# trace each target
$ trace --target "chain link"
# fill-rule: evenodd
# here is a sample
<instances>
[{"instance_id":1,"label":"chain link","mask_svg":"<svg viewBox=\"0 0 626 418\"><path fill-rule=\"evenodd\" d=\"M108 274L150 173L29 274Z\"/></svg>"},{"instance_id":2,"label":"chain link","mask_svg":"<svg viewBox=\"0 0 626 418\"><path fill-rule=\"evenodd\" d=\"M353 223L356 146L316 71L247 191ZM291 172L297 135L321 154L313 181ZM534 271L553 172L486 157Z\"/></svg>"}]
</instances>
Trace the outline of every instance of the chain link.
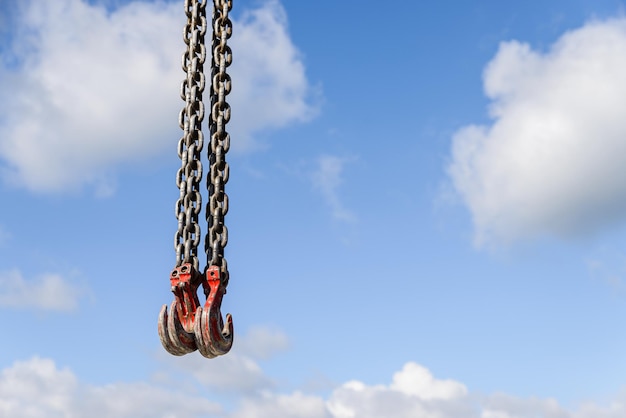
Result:
<instances>
[{"instance_id":1,"label":"chain link","mask_svg":"<svg viewBox=\"0 0 626 418\"><path fill-rule=\"evenodd\" d=\"M209 117L210 145L209 155L210 171L207 177L207 184L209 199L207 206L206 216L209 230L205 238L205 248L208 264L220 267L223 285L227 286L229 277L226 260L224 256L224 248L227 244L228 238L228 231L224 222L224 218L228 211L229 205L228 197L224 189L229 177L229 166L225 160L226 154L230 147L230 136L226 131L226 125L230 119L231 111L230 106L226 101L226 96L231 92L231 80L226 70L232 64L232 52L226 41L232 36L232 23L229 17L229 13L232 8L232 0L214 0L212 24L213 28L212 43L210 113Z\"/></svg>"},{"instance_id":2,"label":"chain link","mask_svg":"<svg viewBox=\"0 0 626 418\"><path fill-rule=\"evenodd\" d=\"M178 155L182 163L176 177L176 184L180 191L180 195L175 206L175 215L178 221L178 228L175 234L174 245L176 253L176 267L184 263L192 263L198 272L197 248L199 244L201 233L198 218L202 205L202 199L199 187L202 177L201 152L203 148L204 139L201 127L205 111L202 99L202 94L206 85L203 69L206 58L206 49L204 43L204 38L207 29L206 10L206 0L185 0L184 6L187 20L183 35L187 49L182 56L182 69L186 74L186 78L181 84L180 98L185 101L185 105L179 114L179 125L183 132L178 144Z\"/></svg>"}]
</instances>

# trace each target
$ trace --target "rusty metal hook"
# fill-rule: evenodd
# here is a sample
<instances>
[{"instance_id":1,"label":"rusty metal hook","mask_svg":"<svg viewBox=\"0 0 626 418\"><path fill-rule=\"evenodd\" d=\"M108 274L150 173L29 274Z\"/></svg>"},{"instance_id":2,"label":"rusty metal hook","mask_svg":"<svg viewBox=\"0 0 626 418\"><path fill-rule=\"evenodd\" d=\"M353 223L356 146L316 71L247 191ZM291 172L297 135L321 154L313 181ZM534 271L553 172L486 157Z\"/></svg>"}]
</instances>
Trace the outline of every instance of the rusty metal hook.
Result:
<instances>
[{"instance_id":1,"label":"rusty metal hook","mask_svg":"<svg viewBox=\"0 0 626 418\"><path fill-rule=\"evenodd\" d=\"M225 325L220 311L222 299L226 289L221 280L220 269L216 266L209 267L206 272L206 278L198 272L191 263L186 263L174 269L170 275L171 289L175 297L168 316L167 305L163 305L159 315L158 330L163 347L171 354L179 356L198 350L205 357L212 358L225 354L231 349L233 341L233 329L232 316L227 313ZM197 292L201 283L207 298L203 308L200 304Z\"/></svg>"},{"instance_id":2,"label":"rusty metal hook","mask_svg":"<svg viewBox=\"0 0 626 418\"><path fill-rule=\"evenodd\" d=\"M169 353L180 356L197 350L194 335L194 327L196 310L201 306L196 292L202 281L202 275L196 271L191 263L187 263L173 269L170 276L171 288L175 298L171 305L169 316L167 310L167 305L163 305L159 315L158 330L162 344Z\"/></svg>"},{"instance_id":3,"label":"rusty metal hook","mask_svg":"<svg viewBox=\"0 0 626 418\"><path fill-rule=\"evenodd\" d=\"M209 266L206 272L206 280L202 282L205 294L207 298L204 307L198 307L195 314L195 322L194 329L196 346L202 355L208 358L211 358L228 353L232 347L234 334L233 329L232 315L226 314L226 324L224 324L220 308L223 296L227 291L221 280L221 274L219 266Z\"/></svg>"}]
</instances>

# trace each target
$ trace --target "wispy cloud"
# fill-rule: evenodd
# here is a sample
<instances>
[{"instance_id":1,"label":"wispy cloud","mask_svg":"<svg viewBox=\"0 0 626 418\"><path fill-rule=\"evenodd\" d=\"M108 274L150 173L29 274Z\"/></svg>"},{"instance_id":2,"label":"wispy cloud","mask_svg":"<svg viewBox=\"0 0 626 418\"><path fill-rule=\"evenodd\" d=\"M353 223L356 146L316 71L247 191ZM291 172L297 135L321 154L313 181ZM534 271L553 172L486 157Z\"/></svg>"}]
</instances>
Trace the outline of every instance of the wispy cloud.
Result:
<instances>
[{"instance_id":1,"label":"wispy cloud","mask_svg":"<svg viewBox=\"0 0 626 418\"><path fill-rule=\"evenodd\" d=\"M626 18L593 22L566 33L544 52L535 51L527 44L516 41L504 42L484 71L484 90L491 102L489 110L494 122L487 126L469 125L457 131L453 139L452 158L448 171L454 186L471 212L476 232L476 244L489 246L540 236L567 238L593 233L626 220L626 182L623 175L626 162L626 77Z\"/></svg>"},{"instance_id":2,"label":"wispy cloud","mask_svg":"<svg viewBox=\"0 0 626 418\"><path fill-rule=\"evenodd\" d=\"M288 349L290 345L288 336L283 332L275 328L264 326L257 326L250 329L247 334L238 340L237 351L254 359L261 360L266 360Z\"/></svg>"},{"instance_id":3,"label":"wispy cloud","mask_svg":"<svg viewBox=\"0 0 626 418\"><path fill-rule=\"evenodd\" d=\"M175 372L184 371L186 376L192 375L198 382L216 391L240 394L244 393L249 395L262 392L274 387L274 383L262 370L259 361L267 359L286 349L289 344L287 336L279 330L258 326L253 328L246 334L240 336L228 356L221 356L209 361L199 355L191 355L178 358L167 356L165 361Z\"/></svg>"},{"instance_id":4,"label":"wispy cloud","mask_svg":"<svg viewBox=\"0 0 626 418\"><path fill-rule=\"evenodd\" d=\"M45 311L54 311L69 312L78 309L80 298L85 294L84 289L71 283L61 275L55 274L43 274L33 279L25 279L19 270L0 272L0 308L23 309L33 309Z\"/></svg>"},{"instance_id":5,"label":"wispy cloud","mask_svg":"<svg viewBox=\"0 0 626 418\"><path fill-rule=\"evenodd\" d=\"M180 2L155 2L133 1L110 10L83 0L28 0L22 4L11 45L1 51L0 64L0 172L6 182L38 192L59 192L76 189L88 184L95 185L97 195L113 194L115 166L148 158L166 149L174 153L181 132L178 126L178 114L183 105L179 95L179 87L184 75L179 65L184 46L181 33L184 22L184 10ZM289 37L285 12L279 2L271 0L242 14L241 20L234 21L232 78L234 92L228 97L234 112L230 129L234 150L246 151L255 148L254 134L261 130L278 128L292 122L307 120L316 112L310 101L314 92L309 84L299 52ZM28 123L24 123L24 115L28 115Z\"/></svg>"},{"instance_id":6,"label":"wispy cloud","mask_svg":"<svg viewBox=\"0 0 626 418\"><path fill-rule=\"evenodd\" d=\"M20 361L0 371L0 416L20 418L51 416L88 416L96 418L165 417L169 416L235 418L371 418L388 417L459 418L502 418L509 417L524 418L543 417L576 418L621 418L626 416L626 397L619 395L605 406L592 402L586 402L568 410L552 398L524 398L502 393L486 395L471 392L463 383L450 379L439 379L423 366L410 362L392 376L391 383L371 385L355 380L339 385L325 397L300 391L284 392L268 386L252 393L240 382L241 391L232 404L212 399L213 383L208 386L211 390L199 389L187 378L187 385L174 385L175 379L165 378L162 385L155 381L128 383L113 383L101 386L85 384L69 369L61 369L50 359L35 357L25 361ZM219 376L227 377L228 368L212 370ZM238 378L243 380L250 377L241 374Z\"/></svg>"},{"instance_id":7,"label":"wispy cloud","mask_svg":"<svg viewBox=\"0 0 626 418\"><path fill-rule=\"evenodd\" d=\"M623 292L626 281L626 254L620 251L615 250L611 250L607 247L604 247L587 256L584 261L591 277L592 278L606 284L613 290L617 292Z\"/></svg>"},{"instance_id":8,"label":"wispy cloud","mask_svg":"<svg viewBox=\"0 0 626 418\"><path fill-rule=\"evenodd\" d=\"M314 188L320 192L326 203L330 207L333 218L342 221L353 222L357 219L355 214L344 206L340 193L340 187L343 182L343 172L346 164L354 159L328 155L323 155L318 158L314 169L311 175L311 180Z\"/></svg>"},{"instance_id":9,"label":"wispy cloud","mask_svg":"<svg viewBox=\"0 0 626 418\"><path fill-rule=\"evenodd\" d=\"M5 244L10 240L11 236L11 234L7 231L5 227L3 227L0 223L0 246L1 246Z\"/></svg>"}]
</instances>

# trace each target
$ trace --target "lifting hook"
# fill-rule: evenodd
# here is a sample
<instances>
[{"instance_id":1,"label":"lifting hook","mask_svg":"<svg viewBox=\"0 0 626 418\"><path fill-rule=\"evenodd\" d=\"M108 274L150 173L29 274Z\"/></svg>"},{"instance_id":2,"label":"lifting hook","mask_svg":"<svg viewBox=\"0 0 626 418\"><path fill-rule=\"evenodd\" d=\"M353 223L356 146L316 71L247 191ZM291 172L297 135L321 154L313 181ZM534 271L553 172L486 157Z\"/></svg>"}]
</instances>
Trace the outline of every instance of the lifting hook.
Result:
<instances>
[{"instance_id":1,"label":"lifting hook","mask_svg":"<svg viewBox=\"0 0 626 418\"><path fill-rule=\"evenodd\" d=\"M200 274L191 263L185 263L173 270L170 276L171 288L175 298L171 305L168 316L167 305L163 306L159 314L158 331L163 347L171 354L179 356L198 350L204 357L213 358L227 353L233 345L233 329L232 316L227 313L225 325L220 311L222 299L227 290L221 281L220 270L218 266L208 266L205 275ZM201 284L206 297L205 307L201 306L196 292Z\"/></svg>"},{"instance_id":2,"label":"lifting hook","mask_svg":"<svg viewBox=\"0 0 626 418\"><path fill-rule=\"evenodd\" d=\"M225 354L231 349L233 342L233 330L232 315L226 314L226 325L224 323L220 309L223 296L226 292L226 288L221 281L221 274L219 266L209 266L206 271L206 278L202 283L206 299L204 308L198 307L196 311L196 321L194 327L197 348L204 357L211 358Z\"/></svg>"}]
</instances>

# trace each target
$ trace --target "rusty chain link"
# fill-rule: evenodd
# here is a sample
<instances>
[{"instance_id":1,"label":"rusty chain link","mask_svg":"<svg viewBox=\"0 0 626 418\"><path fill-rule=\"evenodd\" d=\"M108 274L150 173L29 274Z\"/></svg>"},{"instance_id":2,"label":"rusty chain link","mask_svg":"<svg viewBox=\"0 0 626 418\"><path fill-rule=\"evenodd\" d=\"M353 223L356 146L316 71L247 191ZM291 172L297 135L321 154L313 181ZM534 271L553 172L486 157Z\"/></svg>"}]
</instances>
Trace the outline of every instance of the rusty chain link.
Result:
<instances>
[{"instance_id":1,"label":"rusty chain link","mask_svg":"<svg viewBox=\"0 0 626 418\"><path fill-rule=\"evenodd\" d=\"M186 0L184 5L187 21L183 36L187 49L182 56L182 68L186 73L186 77L181 84L180 97L185 101L185 105L179 114L179 126L184 132L178 144L178 155L182 163L176 177L176 184L180 191L180 195L175 205L175 214L178 221L178 228L175 234L174 245L176 253L176 267L184 263L191 263L198 270L197 248L199 244L201 234L198 218L202 204L202 199L199 187L202 177L201 152L203 148L204 139L201 127L205 111L201 96L205 87L205 78L203 69L206 58L206 48L203 42L207 27L206 12L206 0Z\"/></svg>"},{"instance_id":2,"label":"rusty chain link","mask_svg":"<svg viewBox=\"0 0 626 418\"><path fill-rule=\"evenodd\" d=\"M205 87L204 64L206 60L206 51L204 40L207 28L206 11L207 0L185 0L185 11L187 19L183 37L188 49L182 55L182 67L187 75L181 84L181 98L186 102L179 115L179 124L184 133L178 144L178 154L182 164L177 173L176 183L181 193L176 203L175 214L178 221L178 228L175 235L176 266L190 262L199 271L197 252L201 231L197 219L203 205L199 185L203 176L201 158L204 141L201 125L205 111L201 96ZM225 97L231 92L231 79L226 70L232 62L232 52L226 41L232 36L232 23L229 17L233 0L214 0L212 26L213 32L212 39L211 84L209 126L210 136L209 159L210 168L207 178L207 186L209 198L206 208L208 231L205 237L205 247L208 265L220 266L224 285L228 284L228 270L224 252L228 239L228 231L223 220L229 208L225 186L229 177L229 166L224 158L230 147L230 136L226 131L226 125L229 121L231 112Z\"/></svg>"},{"instance_id":3,"label":"rusty chain link","mask_svg":"<svg viewBox=\"0 0 626 418\"><path fill-rule=\"evenodd\" d=\"M207 177L207 185L209 197L206 215L209 230L205 238L205 248L208 264L212 266L219 266L222 274L222 282L225 287L228 283L228 273L227 264L224 254L224 248L227 244L228 238L228 231L224 222L224 218L228 211L228 197L224 189L229 177L229 166L225 160L226 154L230 147L230 136L226 131L226 124L230 121L231 109L225 98L231 92L231 80L226 70L232 64L232 52L226 41L232 36L232 23L229 17L229 13L232 8L232 0L214 0L212 25L213 23L211 74L211 90L210 101L211 109L209 117L210 144L209 155L210 171Z\"/></svg>"}]
</instances>

